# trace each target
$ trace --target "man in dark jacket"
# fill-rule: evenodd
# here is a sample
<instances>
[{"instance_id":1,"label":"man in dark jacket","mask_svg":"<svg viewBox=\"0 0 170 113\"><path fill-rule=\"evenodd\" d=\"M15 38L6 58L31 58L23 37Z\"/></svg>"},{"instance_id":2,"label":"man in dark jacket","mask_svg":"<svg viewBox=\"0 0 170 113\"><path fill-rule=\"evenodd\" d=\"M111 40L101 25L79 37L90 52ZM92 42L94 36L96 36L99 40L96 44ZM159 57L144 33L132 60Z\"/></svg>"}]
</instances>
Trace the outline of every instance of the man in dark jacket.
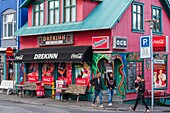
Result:
<instances>
[{"instance_id":1,"label":"man in dark jacket","mask_svg":"<svg viewBox=\"0 0 170 113\"><path fill-rule=\"evenodd\" d=\"M106 85L108 89L108 104L109 102L108 106L112 106L112 100L114 92L114 89L116 85L116 83L113 77L113 72L109 72L108 75L108 77L106 79Z\"/></svg>"},{"instance_id":2,"label":"man in dark jacket","mask_svg":"<svg viewBox=\"0 0 170 113\"><path fill-rule=\"evenodd\" d=\"M136 92L137 90L138 95L136 99L136 101L134 107L130 107L131 110L134 111L135 111L139 101L142 100L142 102L145 106L146 109L145 112L150 112L148 107L144 100L145 85L145 83L144 79L142 79L141 75L137 75L137 80L135 82Z\"/></svg>"},{"instance_id":3,"label":"man in dark jacket","mask_svg":"<svg viewBox=\"0 0 170 113\"><path fill-rule=\"evenodd\" d=\"M94 99L92 105L93 107L96 106L95 104L97 96L99 96L99 99L100 103L99 107L101 108L105 107L102 105L102 83L100 78L101 74L100 72L97 72L97 76L91 80L90 79L90 83L96 88L94 88L95 90L94 95Z\"/></svg>"}]
</instances>

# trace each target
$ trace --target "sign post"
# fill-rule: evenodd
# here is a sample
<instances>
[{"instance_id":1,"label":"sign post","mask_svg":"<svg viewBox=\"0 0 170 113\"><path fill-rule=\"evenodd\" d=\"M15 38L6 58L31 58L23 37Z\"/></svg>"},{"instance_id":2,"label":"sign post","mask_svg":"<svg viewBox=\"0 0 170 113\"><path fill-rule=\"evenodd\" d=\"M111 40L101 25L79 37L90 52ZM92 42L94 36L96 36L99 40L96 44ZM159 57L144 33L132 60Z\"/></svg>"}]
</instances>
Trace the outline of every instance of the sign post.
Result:
<instances>
[{"instance_id":1,"label":"sign post","mask_svg":"<svg viewBox=\"0 0 170 113\"><path fill-rule=\"evenodd\" d=\"M8 58L12 61L13 65L13 94L14 92L14 84L15 74L14 65L15 67L13 60L11 60L10 56L14 55L13 54L13 49L10 47L9 46L6 50L6 54Z\"/></svg>"}]
</instances>

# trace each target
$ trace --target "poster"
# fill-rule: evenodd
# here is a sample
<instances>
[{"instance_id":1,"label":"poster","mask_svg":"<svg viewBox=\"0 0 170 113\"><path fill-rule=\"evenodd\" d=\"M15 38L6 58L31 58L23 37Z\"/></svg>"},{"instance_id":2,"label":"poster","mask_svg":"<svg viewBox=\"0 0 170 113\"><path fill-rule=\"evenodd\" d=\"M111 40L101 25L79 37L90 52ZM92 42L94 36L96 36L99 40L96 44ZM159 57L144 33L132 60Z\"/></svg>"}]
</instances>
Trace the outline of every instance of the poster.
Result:
<instances>
[{"instance_id":1,"label":"poster","mask_svg":"<svg viewBox=\"0 0 170 113\"><path fill-rule=\"evenodd\" d=\"M38 64L32 63L30 64L28 64L28 68L27 81L30 82L37 82L38 80Z\"/></svg>"},{"instance_id":2,"label":"poster","mask_svg":"<svg viewBox=\"0 0 170 113\"><path fill-rule=\"evenodd\" d=\"M167 79L166 68L166 64L164 63L162 64L154 64L154 88L165 88L167 84Z\"/></svg>"},{"instance_id":3,"label":"poster","mask_svg":"<svg viewBox=\"0 0 170 113\"><path fill-rule=\"evenodd\" d=\"M72 68L71 63L59 63L58 66L58 80L64 80L66 84L71 84L72 82Z\"/></svg>"},{"instance_id":4,"label":"poster","mask_svg":"<svg viewBox=\"0 0 170 113\"><path fill-rule=\"evenodd\" d=\"M50 85L51 86L54 81L54 64L52 63L45 63L44 65L43 63L42 70L42 80L44 83L44 85Z\"/></svg>"},{"instance_id":5,"label":"poster","mask_svg":"<svg viewBox=\"0 0 170 113\"><path fill-rule=\"evenodd\" d=\"M89 86L90 74L90 66L86 63L81 63L83 64L79 64L75 65L75 73L76 77L75 75L76 80L76 84L85 85Z\"/></svg>"},{"instance_id":6,"label":"poster","mask_svg":"<svg viewBox=\"0 0 170 113\"><path fill-rule=\"evenodd\" d=\"M19 64L19 84L24 84L26 80L26 72L25 65L26 64L23 63Z\"/></svg>"}]
</instances>

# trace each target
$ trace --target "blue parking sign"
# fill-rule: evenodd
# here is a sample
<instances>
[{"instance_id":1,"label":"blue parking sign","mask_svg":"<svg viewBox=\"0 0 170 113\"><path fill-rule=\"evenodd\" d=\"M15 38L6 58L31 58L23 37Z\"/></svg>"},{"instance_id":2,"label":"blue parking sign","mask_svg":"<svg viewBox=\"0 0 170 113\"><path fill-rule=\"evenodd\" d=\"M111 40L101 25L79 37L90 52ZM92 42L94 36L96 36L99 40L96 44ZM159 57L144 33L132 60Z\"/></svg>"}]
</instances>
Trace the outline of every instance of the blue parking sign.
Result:
<instances>
[{"instance_id":1,"label":"blue parking sign","mask_svg":"<svg viewBox=\"0 0 170 113\"><path fill-rule=\"evenodd\" d=\"M140 58L150 58L151 56L151 40L150 36L141 36L140 39Z\"/></svg>"},{"instance_id":2,"label":"blue parking sign","mask_svg":"<svg viewBox=\"0 0 170 113\"><path fill-rule=\"evenodd\" d=\"M150 45L150 36L143 36L140 38L141 42L140 40L141 46L142 47L149 47Z\"/></svg>"}]
</instances>

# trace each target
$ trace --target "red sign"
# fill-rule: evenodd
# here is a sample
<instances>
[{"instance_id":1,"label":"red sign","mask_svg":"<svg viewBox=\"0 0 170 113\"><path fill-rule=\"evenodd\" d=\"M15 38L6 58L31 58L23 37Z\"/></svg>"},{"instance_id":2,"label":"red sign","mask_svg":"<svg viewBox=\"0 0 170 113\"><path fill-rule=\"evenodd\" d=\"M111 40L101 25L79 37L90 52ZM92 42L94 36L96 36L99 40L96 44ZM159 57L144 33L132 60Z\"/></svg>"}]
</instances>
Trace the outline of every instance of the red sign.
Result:
<instances>
[{"instance_id":1,"label":"red sign","mask_svg":"<svg viewBox=\"0 0 170 113\"><path fill-rule=\"evenodd\" d=\"M101 36L97 37L92 37L92 48L95 49L109 49L109 36Z\"/></svg>"},{"instance_id":2,"label":"red sign","mask_svg":"<svg viewBox=\"0 0 170 113\"><path fill-rule=\"evenodd\" d=\"M10 47L9 46L6 50L6 55L8 56L12 56L13 54L13 49Z\"/></svg>"},{"instance_id":3,"label":"red sign","mask_svg":"<svg viewBox=\"0 0 170 113\"><path fill-rule=\"evenodd\" d=\"M66 84L70 84L71 82L71 77L70 79L67 77L58 77L58 80L61 80L65 81Z\"/></svg>"},{"instance_id":4,"label":"red sign","mask_svg":"<svg viewBox=\"0 0 170 113\"><path fill-rule=\"evenodd\" d=\"M87 78L76 78L76 84L84 85L88 85L89 82Z\"/></svg>"},{"instance_id":5,"label":"red sign","mask_svg":"<svg viewBox=\"0 0 170 113\"><path fill-rule=\"evenodd\" d=\"M28 74L28 82L37 82L38 80L38 76L29 76Z\"/></svg>"},{"instance_id":6,"label":"red sign","mask_svg":"<svg viewBox=\"0 0 170 113\"><path fill-rule=\"evenodd\" d=\"M43 76L42 78L42 82L43 81L45 85L52 85L52 82L54 82L54 77L52 76Z\"/></svg>"},{"instance_id":7,"label":"red sign","mask_svg":"<svg viewBox=\"0 0 170 113\"><path fill-rule=\"evenodd\" d=\"M153 41L152 39L153 45L153 52L161 52L166 51L166 36L160 36L158 37L153 37Z\"/></svg>"}]
</instances>

